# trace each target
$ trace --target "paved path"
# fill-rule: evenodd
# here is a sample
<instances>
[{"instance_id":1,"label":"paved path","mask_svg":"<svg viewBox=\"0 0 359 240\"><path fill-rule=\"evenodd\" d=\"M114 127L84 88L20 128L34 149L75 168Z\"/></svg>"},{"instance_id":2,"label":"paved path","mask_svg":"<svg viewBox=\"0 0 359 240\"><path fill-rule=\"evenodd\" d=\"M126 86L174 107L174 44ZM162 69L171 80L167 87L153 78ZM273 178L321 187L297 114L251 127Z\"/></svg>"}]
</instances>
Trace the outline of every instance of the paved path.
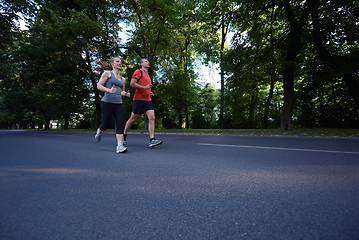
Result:
<instances>
[{"instance_id":1,"label":"paved path","mask_svg":"<svg viewBox=\"0 0 359 240\"><path fill-rule=\"evenodd\" d=\"M113 134L105 134L100 144L94 141L93 134L83 133L0 131L0 239L141 239L194 239L266 239L359 239L359 139L331 138L261 137L190 135L156 135L165 143L157 148L148 148L148 134L130 134L128 138L129 151L124 154L115 154L115 138Z\"/></svg>"}]
</instances>

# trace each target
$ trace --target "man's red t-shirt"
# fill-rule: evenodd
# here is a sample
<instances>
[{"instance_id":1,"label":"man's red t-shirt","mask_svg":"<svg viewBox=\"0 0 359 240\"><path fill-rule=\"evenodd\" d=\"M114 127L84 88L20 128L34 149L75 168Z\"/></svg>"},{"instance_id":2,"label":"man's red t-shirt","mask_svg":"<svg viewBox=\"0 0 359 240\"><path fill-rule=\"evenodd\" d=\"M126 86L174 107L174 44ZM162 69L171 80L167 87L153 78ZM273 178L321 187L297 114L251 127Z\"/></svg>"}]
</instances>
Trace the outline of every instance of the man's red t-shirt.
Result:
<instances>
[{"instance_id":1,"label":"man's red t-shirt","mask_svg":"<svg viewBox=\"0 0 359 240\"><path fill-rule=\"evenodd\" d=\"M137 82L139 85L146 86L152 83L149 75L146 70L142 69L141 68L142 73L142 77L141 78L141 73L139 69L137 69L134 73L132 77L138 80ZM138 89L136 88L133 100L138 100L151 101L150 95L151 89Z\"/></svg>"}]
</instances>

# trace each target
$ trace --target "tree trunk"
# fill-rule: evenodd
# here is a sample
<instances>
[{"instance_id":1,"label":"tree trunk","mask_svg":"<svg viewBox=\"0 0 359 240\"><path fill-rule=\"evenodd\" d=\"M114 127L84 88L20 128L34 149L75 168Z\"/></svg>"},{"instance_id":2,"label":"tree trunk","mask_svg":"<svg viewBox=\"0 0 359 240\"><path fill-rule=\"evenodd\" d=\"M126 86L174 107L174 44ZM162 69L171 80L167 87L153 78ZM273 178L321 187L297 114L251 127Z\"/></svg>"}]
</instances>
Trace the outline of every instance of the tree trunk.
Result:
<instances>
[{"instance_id":1,"label":"tree trunk","mask_svg":"<svg viewBox=\"0 0 359 240\"><path fill-rule=\"evenodd\" d=\"M225 17L223 13L222 12L221 29L221 38L220 57L220 75L221 87L220 106L219 126L221 128L225 127L224 126L224 82L224 72L223 68L224 54L224 47L226 38L227 30L227 26L226 28L224 17Z\"/></svg>"},{"instance_id":2,"label":"tree trunk","mask_svg":"<svg viewBox=\"0 0 359 240\"><path fill-rule=\"evenodd\" d=\"M89 54L86 48L85 52L86 56L86 60L87 64L90 68L91 69L89 73L92 86L93 90L95 103L94 122L94 126L96 129L100 126L101 116L101 106L100 101L99 91L97 88L96 76L92 71L91 66L91 62Z\"/></svg>"},{"instance_id":3,"label":"tree trunk","mask_svg":"<svg viewBox=\"0 0 359 240\"><path fill-rule=\"evenodd\" d=\"M142 45L144 52L145 55L139 57L144 57L149 59L147 60L151 61L152 58L150 50L148 46L148 41L145 32L144 28L143 15L142 13L138 12L138 8L139 8L137 3L135 0L131 0L131 2L135 12L137 13L138 21L138 22L140 26L139 29L140 27L142 41Z\"/></svg>"},{"instance_id":4,"label":"tree trunk","mask_svg":"<svg viewBox=\"0 0 359 240\"><path fill-rule=\"evenodd\" d=\"M95 114L94 119L94 126L96 129L99 128L101 121L101 106L99 97L95 98L95 104L96 106L94 116Z\"/></svg>"},{"instance_id":5,"label":"tree trunk","mask_svg":"<svg viewBox=\"0 0 359 240\"><path fill-rule=\"evenodd\" d=\"M223 57L223 51L222 49L220 55L221 53L220 74L221 88L220 105L220 110L219 123L219 127L222 128L224 127L224 94L224 73L222 65Z\"/></svg>"},{"instance_id":6,"label":"tree trunk","mask_svg":"<svg viewBox=\"0 0 359 240\"><path fill-rule=\"evenodd\" d=\"M186 38L185 52L184 59L184 66L185 80L186 78L184 90L185 90L185 124L185 128L188 129L189 127L189 120L188 103L188 97L187 86L189 83L188 63L188 48L190 41L191 40Z\"/></svg>"},{"instance_id":7,"label":"tree trunk","mask_svg":"<svg viewBox=\"0 0 359 240\"><path fill-rule=\"evenodd\" d=\"M50 128L50 120L49 119L45 119L45 130L49 130Z\"/></svg>"},{"instance_id":8,"label":"tree trunk","mask_svg":"<svg viewBox=\"0 0 359 240\"><path fill-rule=\"evenodd\" d=\"M272 66L270 84L270 89L269 93L265 106L264 114L262 122L262 126L265 130L266 129L268 128L269 112L269 111L271 104L273 98L274 90L275 83L278 79L275 66ZM275 41L274 32L275 32L274 28L275 23L273 22L272 21L271 27L271 31L270 36L271 34L271 41L270 43L272 51L272 54L275 55L276 49L274 39ZM271 17L272 19L274 15L274 10L272 10Z\"/></svg>"},{"instance_id":9,"label":"tree trunk","mask_svg":"<svg viewBox=\"0 0 359 240\"><path fill-rule=\"evenodd\" d=\"M273 96L274 90L274 85L276 81L275 71L273 69L272 73L271 78L270 90L269 93L265 106L264 114L263 118L262 123L263 128L266 129L268 128L268 124L269 110Z\"/></svg>"},{"instance_id":10,"label":"tree trunk","mask_svg":"<svg viewBox=\"0 0 359 240\"><path fill-rule=\"evenodd\" d=\"M255 124L256 125L254 121L255 121L255 115L256 101L258 93L258 91L257 86L256 86L251 93L251 98L249 111L248 116L248 120L247 125L246 127L251 129L255 128Z\"/></svg>"},{"instance_id":11,"label":"tree trunk","mask_svg":"<svg viewBox=\"0 0 359 240\"><path fill-rule=\"evenodd\" d=\"M289 67L285 67L285 69L283 74L284 102L284 103L282 107L281 114L280 126L281 130L289 130L289 131L293 130L292 116L293 112L294 102L294 73L293 69Z\"/></svg>"},{"instance_id":12,"label":"tree trunk","mask_svg":"<svg viewBox=\"0 0 359 240\"><path fill-rule=\"evenodd\" d=\"M294 76L296 60L297 55L300 53L302 47L302 43L301 39L304 26L306 23L310 15L318 4L320 0L312 0L305 3L304 9L300 17L298 19L296 16L289 1L284 3L285 15L289 22L289 31L288 38L286 46L286 51L285 66L283 72L284 103L282 108L281 115L280 126L281 130L293 130L292 116L293 112L294 104Z\"/></svg>"},{"instance_id":13,"label":"tree trunk","mask_svg":"<svg viewBox=\"0 0 359 240\"><path fill-rule=\"evenodd\" d=\"M354 73L347 73L342 75L343 79L346 84L347 85L350 96L353 98L356 103L358 110L359 108L359 80Z\"/></svg>"},{"instance_id":14,"label":"tree trunk","mask_svg":"<svg viewBox=\"0 0 359 240\"><path fill-rule=\"evenodd\" d=\"M65 116L64 129L67 130L68 130L69 124L69 122L70 116L68 115Z\"/></svg>"},{"instance_id":15,"label":"tree trunk","mask_svg":"<svg viewBox=\"0 0 359 240\"><path fill-rule=\"evenodd\" d=\"M187 90L187 86L185 86L185 128L188 129L189 127L189 120L188 105L188 99ZM187 76L186 77L187 79Z\"/></svg>"},{"instance_id":16,"label":"tree trunk","mask_svg":"<svg viewBox=\"0 0 359 240\"><path fill-rule=\"evenodd\" d=\"M293 112L294 104L294 76L296 61L295 63L296 58L300 51L301 47L301 39L300 41L301 33L301 28L299 28L293 24L290 29L289 39L287 45L287 51L285 60L286 60L285 66L283 72L283 79L284 101L283 106L281 111L281 115L280 126L281 130L289 130L289 131L293 130L292 116Z\"/></svg>"}]
</instances>

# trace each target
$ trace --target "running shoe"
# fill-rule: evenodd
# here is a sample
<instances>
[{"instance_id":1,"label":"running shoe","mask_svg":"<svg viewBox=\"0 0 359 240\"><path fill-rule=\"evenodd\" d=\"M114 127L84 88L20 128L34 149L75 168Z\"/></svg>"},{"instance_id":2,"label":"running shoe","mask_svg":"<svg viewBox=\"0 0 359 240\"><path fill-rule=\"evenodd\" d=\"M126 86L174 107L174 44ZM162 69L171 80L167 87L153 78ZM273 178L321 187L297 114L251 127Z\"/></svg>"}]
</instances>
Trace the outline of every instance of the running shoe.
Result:
<instances>
[{"instance_id":1,"label":"running shoe","mask_svg":"<svg viewBox=\"0 0 359 240\"><path fill-rule=\"evenodd\" d=\"M99 128L96 132L95 136L95 140L98 142L100 142L101 138L101 135L100 130Z\"/></svg>"},{"instance_id":2,"label":"running shoe","mask_svg":"<svg viewBox=\"0 0 359 240\"><path fill-rule=\"evenodd\" d=\"M156 139L152 139L149 143L149 147L152 147L157 146L163 143L164 142Z\"/></svg>"},{"instance_id":3,"label":"running shoe","mask_svg":"<svg viewBox=\"0 0 359 240\"><path fill-rule=\"evenodd\" d=\"M123 153L127 151L128 150L127 147L122 144L121 145L116 147L116 153Z\"/></svg>"}]
</instances>

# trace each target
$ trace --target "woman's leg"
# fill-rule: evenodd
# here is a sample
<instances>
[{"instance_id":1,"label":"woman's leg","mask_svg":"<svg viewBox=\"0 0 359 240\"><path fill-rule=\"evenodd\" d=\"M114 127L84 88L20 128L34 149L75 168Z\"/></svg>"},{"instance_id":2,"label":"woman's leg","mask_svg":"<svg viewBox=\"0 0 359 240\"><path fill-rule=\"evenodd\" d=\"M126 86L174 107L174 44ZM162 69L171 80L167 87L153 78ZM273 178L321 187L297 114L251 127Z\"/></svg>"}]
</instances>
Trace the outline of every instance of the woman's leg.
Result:
<instances>
[{"instance_id":1,"label":"woman's leg","mask_svg":"<svg viewBox=\"0 0 359 240\"><path fill-rule=\"evenodd\" d=\"M103 121L99 128L97 130L95 136L95 140L98 142L102 141L101 140L101 135L103 131L107 129L110 125L111 124L112 112L112 106L110 103L102 102L101 100L101 110L103 118L102 121Z\"/></svg>"},{"instance_id":2,"label":"woman's leg","mask_svg":"<svg viewBox=\"0 0 359 240\"><path fill-rule=\"evenodd\" d=\"M122 104L118 104L114 110L114 114L116 123L116 132L117 146L118 146L122 145L124 129L124 108Z\"/></svg>"},{"instance_id":3,"label":"woman's leg","mask_svg":"<svg viewBox=\"0 0 359 240\"><path fill-rule=\"evenodd\" d=\"M103 118L103 121L101 125L100 126L100 131L104 131L110 127L111 123L112 116L113 112L113 104L104 102L101 101L101 110Z\"/></svg>"}]
</instances>

